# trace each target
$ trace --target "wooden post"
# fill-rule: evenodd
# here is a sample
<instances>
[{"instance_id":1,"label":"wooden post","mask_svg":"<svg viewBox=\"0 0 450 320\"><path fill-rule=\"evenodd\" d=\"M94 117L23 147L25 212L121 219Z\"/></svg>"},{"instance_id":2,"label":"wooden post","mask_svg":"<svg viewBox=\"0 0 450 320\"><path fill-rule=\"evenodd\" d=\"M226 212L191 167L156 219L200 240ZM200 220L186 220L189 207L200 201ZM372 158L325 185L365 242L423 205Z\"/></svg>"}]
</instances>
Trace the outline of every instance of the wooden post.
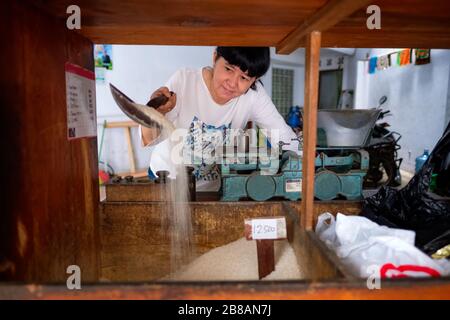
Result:
<instances>
[{"instance_id":1,"label":"wooden post","mask_svg":"<svg viewBox=\"0 0 450 320\"><path fill-rule=\"evenodd\" d=\"M306 230L313 230L314 183L315 173L315 161L317 126L318 87L319 79L319 66L320 54L321 32L314 31L307 35L307 42L305 50L306 54L305 63L305 89L304 126L303 124L304 132L303 167L302 192L300 223Z\"/></svg>"},{"instance_id":2,"label":"wooden post","mask_svg":"<svg viewBox=\"0 0 450 320\"><path fill-rule=\"evenodd\" d=\"M257 250L258 265L258 269L259 279L261 279L265 277L275 270L274 246L274 240L270 239L271 240L256 240Z\"/></svg>"},{"instance_id":3,"label":"wooden post","mask_svg":"<svg viewBox=\"0 0 450 320\"><path fill-rule=\"evenodd\" d=\"M275 270L274 240L287 239L286 217L265 217L263 218L245 219L244 224L244 234L247 240L256 240L257 248L258 272L259 280L265 277Z\"/></svg>"},{"instance_id":4,"label":"wooden post","mask_svg":"<svg viewBox=\"0 0 450 320\"><path fill-rule=\"evenodd\" d=\"M66 273L68 266L77 265L81 270L82 283L98 281L99 276L100 255L99 228L99 196L97 142L97 137L67 140L67 122L66 89L64 65L69 62L94 72L93 43L76 32L68 29L65 23L26 1L0 1L0 38L9 45L2 46L0 64L2 139L2 184L0 226L0 279L33 284L46 283L65 284L70 274ZM44 50L49 54L41 54Z\"/></svg>"}]
</instances>

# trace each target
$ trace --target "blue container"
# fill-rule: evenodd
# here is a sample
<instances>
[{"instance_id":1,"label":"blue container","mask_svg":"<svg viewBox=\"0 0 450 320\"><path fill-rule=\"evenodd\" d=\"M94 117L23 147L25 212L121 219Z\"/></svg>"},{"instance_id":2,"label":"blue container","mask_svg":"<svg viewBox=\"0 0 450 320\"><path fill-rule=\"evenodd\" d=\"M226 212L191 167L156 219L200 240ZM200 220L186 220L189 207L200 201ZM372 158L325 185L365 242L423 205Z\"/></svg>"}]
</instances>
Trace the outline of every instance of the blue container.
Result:
<instances>
[{"instance_id":1,"label":"blue container","mask_svg":"<svg viewBox=\"0 0 450 320\"><path fill-rule=\"evenodd\" d=\"M425 149L423 154L420 156L416 158L415 163L416 163L415 168L415 173L418 173L422 167L423 165L427 160L429 156L429 150L427 149Z\"/></svg>"},{"instance_id":2,"label":"blue container","mask_svg":"<svg viewBox=\"0 0 450 320\"><path fill-rule=\"evenodd\" d=\"M287 117L287 124L292 128L298 128L301 126L300 121L300 110L299 106L292 106Z\"/></svg>"}]
</instances>

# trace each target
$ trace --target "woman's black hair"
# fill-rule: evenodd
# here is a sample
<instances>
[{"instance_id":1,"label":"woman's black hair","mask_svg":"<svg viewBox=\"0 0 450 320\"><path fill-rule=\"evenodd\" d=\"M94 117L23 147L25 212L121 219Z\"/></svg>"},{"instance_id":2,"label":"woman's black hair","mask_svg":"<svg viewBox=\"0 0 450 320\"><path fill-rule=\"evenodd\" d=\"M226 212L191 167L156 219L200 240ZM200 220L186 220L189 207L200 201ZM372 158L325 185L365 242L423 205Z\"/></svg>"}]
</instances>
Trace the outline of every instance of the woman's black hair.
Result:
<instances>
[{"instance_id":1,"label":"woman's black hair","mask_svg":"<svg viewBox=\"0 0 450 320\"><path fill-rule=\"evenodd\" d=\"M217 55L216 60L220 57L222 57L230 64L238 67L244 72L248 71L248 76L259 78L265 74L269 68L270 64L270 51L269 47L222 47L220 46L216 48ZM250 88L256 91L256 83L253 83Z\"/></svg>"}]
</instances>

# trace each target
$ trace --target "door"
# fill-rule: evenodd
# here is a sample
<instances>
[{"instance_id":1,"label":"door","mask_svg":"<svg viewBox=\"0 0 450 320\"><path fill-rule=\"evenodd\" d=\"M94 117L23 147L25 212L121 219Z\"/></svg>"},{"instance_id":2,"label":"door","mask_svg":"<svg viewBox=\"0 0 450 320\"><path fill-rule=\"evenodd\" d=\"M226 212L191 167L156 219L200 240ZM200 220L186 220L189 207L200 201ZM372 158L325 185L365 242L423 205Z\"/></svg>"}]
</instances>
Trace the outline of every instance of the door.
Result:
<instances>
[{"instance_id":1,"label":"door","mask_svg":"<svg viewBox=\"0 0 450 320\"><path fill-rule=\"evenodd\" d=\"M319 78L319 109L337 109L338 104L342 87L342 70L331 70L327 71L320 71Z\"/></svg>"}]
</instances>

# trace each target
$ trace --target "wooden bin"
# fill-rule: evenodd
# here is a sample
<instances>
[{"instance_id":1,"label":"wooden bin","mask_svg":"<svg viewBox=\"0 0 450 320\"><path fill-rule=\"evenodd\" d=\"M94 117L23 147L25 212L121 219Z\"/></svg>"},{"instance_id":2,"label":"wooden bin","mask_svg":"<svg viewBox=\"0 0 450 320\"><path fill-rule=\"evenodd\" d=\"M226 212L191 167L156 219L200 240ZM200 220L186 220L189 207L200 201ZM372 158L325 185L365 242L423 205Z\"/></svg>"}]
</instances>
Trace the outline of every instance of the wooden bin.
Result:
<instances>
[{"instance_id":1,"label":"wooden bin","mask_svg":"<svg viewBox=\"0 0 450 320\"><path fill-rule=\"evenodd\" d=\"M294 250L299 268L302 272L302 278L288 281L166 281L160 279L170 272L170 239L161 226L161 214L167 203L161 202L111 202L105 201L100 204L100 228L99 277L98 281L83 284L83 291L67 290L65 283L27 286L6 283L0 284L0 298L72 298L95 299L115 298L128 299L338 299L425 299L446 298L450 289L450 278L381 280L382 290L368 290L366 279L355 278L339 260L318 238L313 231L305 230L299 223L298 214L299 202L224 202L210 201L190 203L195 244L199 255L219 246L227 244L244 236L244 218L271 216L285 216L289 235L288 240ZM356 201L333 201L329 202L316 202L315 219L322 212L357 214L360 209L360 203Z\"/></svg>"},{"instance_id":2,"label":"wooden bin","mask_svg":"<svg viewBox=\"0 0 450 320\"><path fill-rule=\"evenodd\" d=\"M101 263L100 280L122 282L126 281L141 282L157 280L167 275L170 271L171 241L162 224L162 206L168 206L164 202L154 203L107 202L102 204L101 215ZM305 278L297 280L313 280L338 279L343 277L344 272L331 254L323 250L314 233L300 228L297 214L288 203L276 202L259 203L255 202L199 202L190 204L192 215L193 237L197 255L200 255L214 248L225 245L244 236L244 219L249 218L272 216L286 216L288 232L288 240L294 250L299 268Z\"/></svg>"},{"instance_id":3,"label":"wooden bin","mask_svg":"<svg viewBox=\"0 0 450 320\"><path fill-rule=\"evenodd\" d=\"M301 279L286 281L267 281L193 282L152 282L168 274L170 270L170 240L161 227L161 206L166 205L162 202L104 202L101 206L101 281L148 283L148 291L137 293L133 291L129 296L134 297L141 296L155 298L309 298L421 298L441 297L450 287L449 278L411 280L382 280L382 290L369 290L365 279L360 279L353 276L339 260L336 255L321 242L313 231L305 230L299 223L298 214L299 202L212 202L191 202L192 219L194 239L199 255L219 246L225 245L242 237L244 230L244 218L271 216L286 216L289 236L288 240L294 250L298 265L303 275ZM330 202L316 202L315 222L321 212L358 214L360 210L360 201L332 201ZM98 296L106 293L100 289ZM418 289L413 293L412 288Z\"/></svg>"}]
</instances>

